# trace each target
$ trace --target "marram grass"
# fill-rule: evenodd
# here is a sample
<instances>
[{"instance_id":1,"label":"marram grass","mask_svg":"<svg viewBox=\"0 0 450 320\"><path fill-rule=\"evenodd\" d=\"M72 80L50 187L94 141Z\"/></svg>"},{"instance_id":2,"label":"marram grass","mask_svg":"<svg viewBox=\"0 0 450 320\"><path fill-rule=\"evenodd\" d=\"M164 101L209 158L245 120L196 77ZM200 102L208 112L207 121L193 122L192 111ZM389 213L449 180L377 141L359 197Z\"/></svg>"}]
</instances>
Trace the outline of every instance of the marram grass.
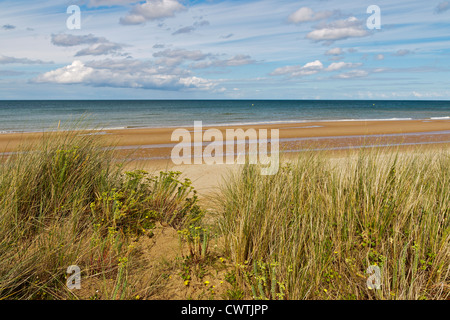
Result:
<instances>
[{"instance_id":1,"label":"marram grass","mask_svg":"<svg viewBox=\"0 0 450 320\"><path fill-rule=\"evenodd\" d=\"M128 271L133 269L133 240L143 234L150 232L157 221L164 222L176 228L180 228L201 216L196 196L189 180L178 181L179 172L162 172L153 176L142 170L123 172L121 163L114 161L113 149L100 147L93 135L69 131L44 136L40 145L29 146L2 161L0 168L0 299L80 299L77 291L70 291L66 285L66 270L71 264L81 267L84 286L94 278L103 283L101 292L93 298L126 299L136 294L137 289L144 296L151 288L136 288L135 283L131 284Z\"/></svg>"},{"instance_id":2,"label":"marram grass","mask_svg":"<svg viewBox=\"0 0 450 320\"><path fill-rule=\"evenodd\" d=\"M301 154L298 159L283 166L276 176L261 176L256 166L246 166L223 186L219 198L220 224L227 252L236 263L236 272L241 284L253 298L290 299L448 299L450 295L450 228L449 224L450 204L450 157L448 152L403 153L393 150L385 151L375 150L361 150L359 154L334 160L322 153L314 152ZM374 265L381 269L380 289L368 289L366 269Z\"/></svg>"},{"instance_id":3,"label":"marram grass","mask_svg":"<svg viewBox=\"0 0 450 320\"><path fill-rule=\"evenodd\" d=\"M233 280L233 290L229 290L228 298L279 299L450 299L450 259L450 156L448 150L419 152L415 149L408 152L375 148L335 159L321 152L302 152L296 161L287 161L274 176L262 176L257 166L249 165L227 179L218 195L214 215L223 247L219 248L232 266L224 278ZM153 175L141 170L125 172L121 164L115 161L114 150L101 148L94 136L68 131L45 137L42 142L2 160L0 167L0 299L117 299L152 298L156 292L165 290L162 274L141 282L140 272L148 268L133 249L142 235L151 235L156 222L161 222L178 230L182 240L188 243L191 257L187 260L202 267L215 256L209 254L209 234L202 221L204 211L199 207L197 196L189 180L179 181L180 172L163 172ZM66 286L66 268L77 264L82 270L83 288L94 282L97 290L93 295L69 290ZM369 265L381 269L380 289L369 289L367 283ZM178 280L186 283L188 274Z\"/></svg>"}]
</instances>

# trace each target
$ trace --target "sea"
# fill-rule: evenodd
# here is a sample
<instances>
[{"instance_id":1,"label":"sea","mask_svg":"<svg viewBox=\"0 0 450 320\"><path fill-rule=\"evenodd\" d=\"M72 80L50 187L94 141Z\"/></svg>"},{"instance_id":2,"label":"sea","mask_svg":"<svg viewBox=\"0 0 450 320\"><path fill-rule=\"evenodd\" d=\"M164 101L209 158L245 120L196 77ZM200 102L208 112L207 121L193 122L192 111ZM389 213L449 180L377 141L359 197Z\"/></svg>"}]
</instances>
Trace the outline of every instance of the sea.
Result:
<instances>
[{"instance_id":1,"label":"sea","mask_svg":"<svg viewBox=\"0 0 450 320\"><path fill-rule=\"evenodd\" d=\"M436 119L450 119L450 101L446 101L354 100L60 100L16 100L12 101L0 100L0 133L27 132L80 129L113 129L193 126L194 121L202 121L204 126L247 125L331 121L343 121L406 120L419 119L427 122Z\"/></svg>"}]
</instances>

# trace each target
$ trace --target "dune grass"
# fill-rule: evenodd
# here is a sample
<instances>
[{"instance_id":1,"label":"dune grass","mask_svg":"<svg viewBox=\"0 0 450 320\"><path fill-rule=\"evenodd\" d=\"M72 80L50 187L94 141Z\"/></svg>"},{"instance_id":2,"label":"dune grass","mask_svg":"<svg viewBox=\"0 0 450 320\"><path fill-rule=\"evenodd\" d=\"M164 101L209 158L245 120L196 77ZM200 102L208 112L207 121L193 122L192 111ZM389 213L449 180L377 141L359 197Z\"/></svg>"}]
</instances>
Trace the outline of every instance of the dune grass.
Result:
<instances>
[{"instance_id":1,"label":"dune grass","mask_svg":"<svg viewBox=\"0 0 450 320\"><path fill-rule=\"evenodd\" d=\"M393 150L359 150L359 154L332 161L328 156L318 152L302 153L297 160L282 167L276 176L261 176L256 166L245 166L242 171L230 177L219 195L220 221L226 252L236 264L236 276L241 287L245 289L249 297L261 299L448 299L450 295L450 227L449 223L450 203L450 157L448 152L403 153ZM376 290L371 277L372 291L368 287L368 267L375 265L381 269L380 289Z\"/></svg>"},{"instance_id":2,"label":"dune grass","mask_svg":"<svg viewBox=\"0 0 450 320\"><path fill-rule=\"evenodd\" d=\"M434 152L402 152L384 149L366 149L336 160L321 152L304 152L294 161L287 161L274 176L261 176L259 166L249 165L227 179L218 195L214 215L222 245L217 249L229 262L225 280L234 286L222 298L243 299L450 299L450 224L450 157L448 151ZM199 207L196 193L188 179L180 180L180 172L162 172L150 174L143 170L125 171L122 163L117 162L113 148L102 148L94 135L70 131L45 136L40 145L29 146L3 160L0 166L0 299L116 299L153 298L154 286L164 291L161 275L142 283L139 272L148 268L140 259L134 248L142 235L151 236L157 222L179 230L180 240L188 244L190 255L185 262L200 264L219 258L208 256L209 234L202 224L203 210ZM93 279L103 289L93 296L66 288L67 268L74 264L81 268L84 287ZM372 265L381 269L380 289L368 288L368 280L373 278L368 269ZM181 283L189 279L184 275L177 280ZM172 269L178 265L169 261ZM175 274L184 273L174 269Z\"/></svg>"},{"instance_id":3,"label":"dune grass","mask_svg":"<svg viewBox=\"0 0 450 320\"><path fill-rule=\"evenodd\" d=\"M132 262L133 241L140 235L150 232L157 221L164 222L178 229L201 215L190 180L178 181L179 172L161 172L155 176L141 170L123 173L122 164L115 162L113 151L100 147L93 135L70 131L46 135L39 146L29 146L4 160L0 167L0 299L78 299L77 292L69 290L66 285L67 269L71 264L81 267L83 279L95 278L111 280L102 297L109 299L126 299L133 294L127 281L128 269Z\"/></svg>"}]
</instances>

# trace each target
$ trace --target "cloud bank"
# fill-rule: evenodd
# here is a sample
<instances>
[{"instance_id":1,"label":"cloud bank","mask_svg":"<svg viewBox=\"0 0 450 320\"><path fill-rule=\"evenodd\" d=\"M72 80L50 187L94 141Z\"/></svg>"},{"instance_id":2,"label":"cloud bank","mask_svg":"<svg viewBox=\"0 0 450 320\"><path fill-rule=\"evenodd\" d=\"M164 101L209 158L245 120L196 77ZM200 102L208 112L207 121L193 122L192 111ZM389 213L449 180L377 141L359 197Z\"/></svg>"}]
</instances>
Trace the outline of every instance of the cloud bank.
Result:
<instances>
[{"instance_id":1,"label":"cloud bank","mask_svg":"<svg viewBox=\"0 0 450 320\"><path fill-rule=\"evenodd\" d=\"M32 80L37 83L74 84L80 84L103 87L139 88L144 89L175 90L191 89L202 90L211 90L216 87L216 83L212 81L194 76L189 75L188 72L182 70L161 68L149 62L121 59L123 60L110 60L96 61L86 64L79 60L75 60L69 65L45 73Z\"/></svg>"}]
</instances>

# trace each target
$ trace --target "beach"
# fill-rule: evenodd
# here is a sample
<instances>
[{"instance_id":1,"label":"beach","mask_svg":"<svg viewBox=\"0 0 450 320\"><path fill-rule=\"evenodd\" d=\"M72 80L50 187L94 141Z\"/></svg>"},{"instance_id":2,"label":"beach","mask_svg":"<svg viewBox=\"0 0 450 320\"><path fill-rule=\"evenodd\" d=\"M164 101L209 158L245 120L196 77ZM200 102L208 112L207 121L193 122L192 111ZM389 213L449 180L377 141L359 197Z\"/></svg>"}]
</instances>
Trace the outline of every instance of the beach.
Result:
<instances>
[{"instance_id":1,"label":"beach","mask_svg":"<svg viewBox=\"0 0 450 320\"><path fill-rule=\"evenodd\" d=\"M265 129L270 130L279 129L279 139L302 139L302 141L313 141L318 137L327 144L337 138L347 139L365 136L380 137L384 136L399 137L412 136L412 142L420 143L422 137L432 134L435 138L428 140L437 142L450 140L450 118L441 120L404 120L378 121L374 120L368 121L333 121L272 124L263 124L230 126L203 126L204 131L210 128L218 129L225 134L226 129ZM87 133L98 135L99 140L106 145L114 145L124 150L128 147L132 149L138 148L144 149L159 145L158 149L165 149L164 145L178 143L171 140L172 133L177 128L169 127L160 128L100 129ZM8 133L0 134L0 151L5 152L13 152L23 143L32 143L42 138L43 134L55 134L51 131L44 131L40 132ZM192 131L194 127L180 127ZM166 149L159 153L164 154Z\"/></svg>"},{"instance_id":2,"label":"beach","mask_svg":"<svg viewBox=\"0 0 450 320\"><path fill-rule=\"evenodd\" d=\"M284 154L284 158L293 157L299 152L309 150L327 150L338 156L349 150L356 150L362 147L367 148L380 146L385 147L391 146L409 149L419 146L430 148L446 148L450 146L450 119L430 120L348 121L327 121L236 126L203 126L202 132L212 128L220 130L226 139L226 130L233 129L254 130L267 129L270 138L270 130L279 129L280 151ZM171 150L179 141L172 141L171 136L176 128L168 127L158 128L112 129L90 131L86 132L80 131L80 135L86 134L95 135L97 140L104 146L114 146L120 159L133 160L127 163L127 168L137 167L151 171L170 170L182 171L184 176L189 177L194 183L201 196L209 194L216 189L222 177L231 171L237 171L239 165L221 164L210 165L186 164L176 165L170 160ZM26 143L34 144L47 134L59 134L56 132L34 132L30 133L12 133L0 134L0 149L5 155L17 151L20 145ZM194 127L182 127L192 133L193 138Z\"/></svg>"}]
</instances>

